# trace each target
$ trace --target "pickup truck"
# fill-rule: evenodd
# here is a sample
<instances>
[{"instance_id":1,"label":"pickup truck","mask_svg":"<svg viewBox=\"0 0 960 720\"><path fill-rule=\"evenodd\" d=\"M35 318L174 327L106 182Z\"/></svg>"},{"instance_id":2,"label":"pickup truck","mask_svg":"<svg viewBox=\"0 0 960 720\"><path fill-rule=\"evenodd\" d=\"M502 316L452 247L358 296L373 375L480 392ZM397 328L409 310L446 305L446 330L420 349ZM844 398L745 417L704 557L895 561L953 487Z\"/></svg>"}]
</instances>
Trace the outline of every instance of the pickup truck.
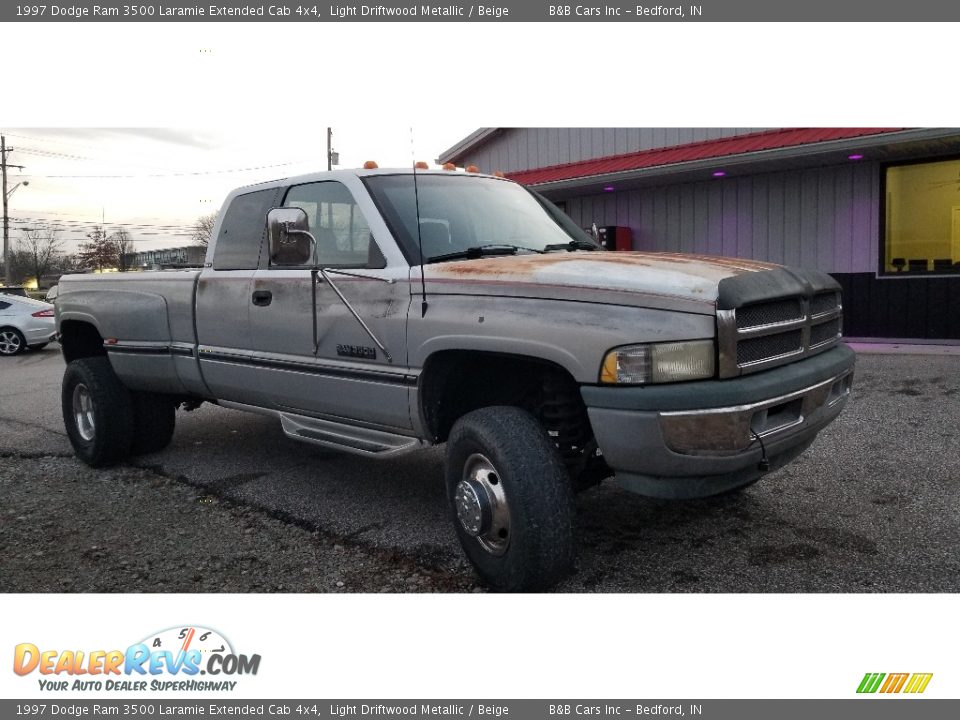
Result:
<instances>
[{"instance_id":1,"label":"pickup truck","mask_svg":"<svg viewBox=\"0 0 960 720\"><path fill-rule=\"evenodd\" d=\"M202 270L64 276L55 310L65 361L62 402L66 431L79 458L96 467L169 445L177 411L204 403L277 417L288 437L379 459L446 442L444 471L451 518L466 555L488 586L507 591L550 587L570 568L574 557L574 492L612 476L627 490L653 497L687 499L737 491L798 456L845 407L853 377L854 353L840 342L842 306L839 285L825 273L732 258L606 251L548 200L502 177L460 171L363 169L333 171L269 182L232 191L220 212Z\"/></svg>"}]
</instances>

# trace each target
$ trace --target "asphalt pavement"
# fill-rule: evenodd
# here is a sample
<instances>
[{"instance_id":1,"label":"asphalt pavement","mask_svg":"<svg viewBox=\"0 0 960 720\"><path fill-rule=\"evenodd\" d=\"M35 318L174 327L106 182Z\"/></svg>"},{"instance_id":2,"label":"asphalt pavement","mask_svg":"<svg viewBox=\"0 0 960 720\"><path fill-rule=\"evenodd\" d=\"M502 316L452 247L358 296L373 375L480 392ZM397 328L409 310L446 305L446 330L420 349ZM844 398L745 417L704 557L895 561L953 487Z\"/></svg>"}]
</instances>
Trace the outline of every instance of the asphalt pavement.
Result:
<instances>
[{"instance_id":1,"label":"asphalt pavement","mask_svg":"<svg viewBox=\"0 0 960 720\"><path fill-rule=\"evenodd\" d=\"M107 470L91 470L73 457L60 414L60 382L65 365L55 343L42 350L0 360L0 569L5 591L265 591L320 592L484 591L462 555L447 514L442 479L442 447L387 460L372 460L320 449L287 439L274 419L206 405L191 413L179 412L177 429L170 447ZM797 461L735 496L688 502L657 501L634 496L609 481L578 496L579 553L575 572L556 589L565 592L951 592L960 591L960 440L960 354L860 354L853 393L846 410Z\"/></svg>"}]
</instances>

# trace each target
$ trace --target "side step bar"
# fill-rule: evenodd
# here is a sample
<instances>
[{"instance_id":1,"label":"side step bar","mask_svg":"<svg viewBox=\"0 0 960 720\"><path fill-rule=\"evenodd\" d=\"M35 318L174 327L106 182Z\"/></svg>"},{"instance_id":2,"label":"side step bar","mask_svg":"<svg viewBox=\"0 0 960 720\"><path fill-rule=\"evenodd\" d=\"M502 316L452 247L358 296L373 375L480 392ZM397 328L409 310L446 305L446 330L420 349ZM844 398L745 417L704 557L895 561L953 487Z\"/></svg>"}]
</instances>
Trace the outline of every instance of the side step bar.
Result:
<instances>
[{"instance_id":1,"label":"side step bar","mask_svg":"<svg viewBox=\"0 0 960 720\"><path fill-rule=\"evenodd\" d=\"M280 417L284 432L292 438L328 447L340 449L362 455L383 457L416 449L424 445L419 439L378 430L339 423L332 421L281 413Z\"/></svg>"},{"instance_id":2,"label":"side step bar","mask_svg":"<svg viewBox=\"0 0 960 720\"><path fill-rule=\"evenodd\" d=\"M233 409L276 417L280 419L282 428L286 435L294 439L330 448L361 455L376 457L387 457L425 447L429 444L417 438L368 427L362 427L332 420L310 417L229 401L218 401L219 406Z\"/></svg>"}]
</instances>

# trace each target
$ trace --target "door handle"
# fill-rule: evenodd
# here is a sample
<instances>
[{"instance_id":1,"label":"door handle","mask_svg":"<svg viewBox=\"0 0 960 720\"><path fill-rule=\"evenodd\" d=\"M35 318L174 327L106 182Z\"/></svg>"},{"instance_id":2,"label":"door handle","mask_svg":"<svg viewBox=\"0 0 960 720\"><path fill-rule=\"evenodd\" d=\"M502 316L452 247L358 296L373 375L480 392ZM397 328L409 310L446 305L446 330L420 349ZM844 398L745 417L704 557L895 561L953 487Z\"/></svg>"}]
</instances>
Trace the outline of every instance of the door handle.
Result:
<instances>
[{"instance_id":1,"label":"door handle","mask_svg":"<svg viewBox=\"0 0 960 720\"><path fill-rule=\"evenodd\" d=\"M254 305L261 306L267 306L271 304L272 300L272 291L261 291L254 291L252 295L252 301Z\"/></svg>"}]
</instances>

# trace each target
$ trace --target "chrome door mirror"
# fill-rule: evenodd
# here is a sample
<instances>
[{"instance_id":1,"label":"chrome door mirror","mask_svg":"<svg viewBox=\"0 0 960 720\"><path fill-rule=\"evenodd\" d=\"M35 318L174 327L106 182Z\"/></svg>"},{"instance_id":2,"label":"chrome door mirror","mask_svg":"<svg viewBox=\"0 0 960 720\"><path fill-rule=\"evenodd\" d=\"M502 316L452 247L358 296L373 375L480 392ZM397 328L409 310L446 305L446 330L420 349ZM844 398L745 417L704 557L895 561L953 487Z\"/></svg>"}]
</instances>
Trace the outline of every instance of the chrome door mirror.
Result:
<instances>
[{"instance_id":1,"label":"chrome door mirror","mask_svg":"<svg viewBox=\"0 0 960 720\"><path fill-rule=\"evenodd\" d=\"M302 208L292 207L288 208L272 208L267 215L267 225L270 260L272 265L304 266L310 263L313 253L313 239L309 232L309 221L306 213Z\"/></svg>"}]
</instances>

